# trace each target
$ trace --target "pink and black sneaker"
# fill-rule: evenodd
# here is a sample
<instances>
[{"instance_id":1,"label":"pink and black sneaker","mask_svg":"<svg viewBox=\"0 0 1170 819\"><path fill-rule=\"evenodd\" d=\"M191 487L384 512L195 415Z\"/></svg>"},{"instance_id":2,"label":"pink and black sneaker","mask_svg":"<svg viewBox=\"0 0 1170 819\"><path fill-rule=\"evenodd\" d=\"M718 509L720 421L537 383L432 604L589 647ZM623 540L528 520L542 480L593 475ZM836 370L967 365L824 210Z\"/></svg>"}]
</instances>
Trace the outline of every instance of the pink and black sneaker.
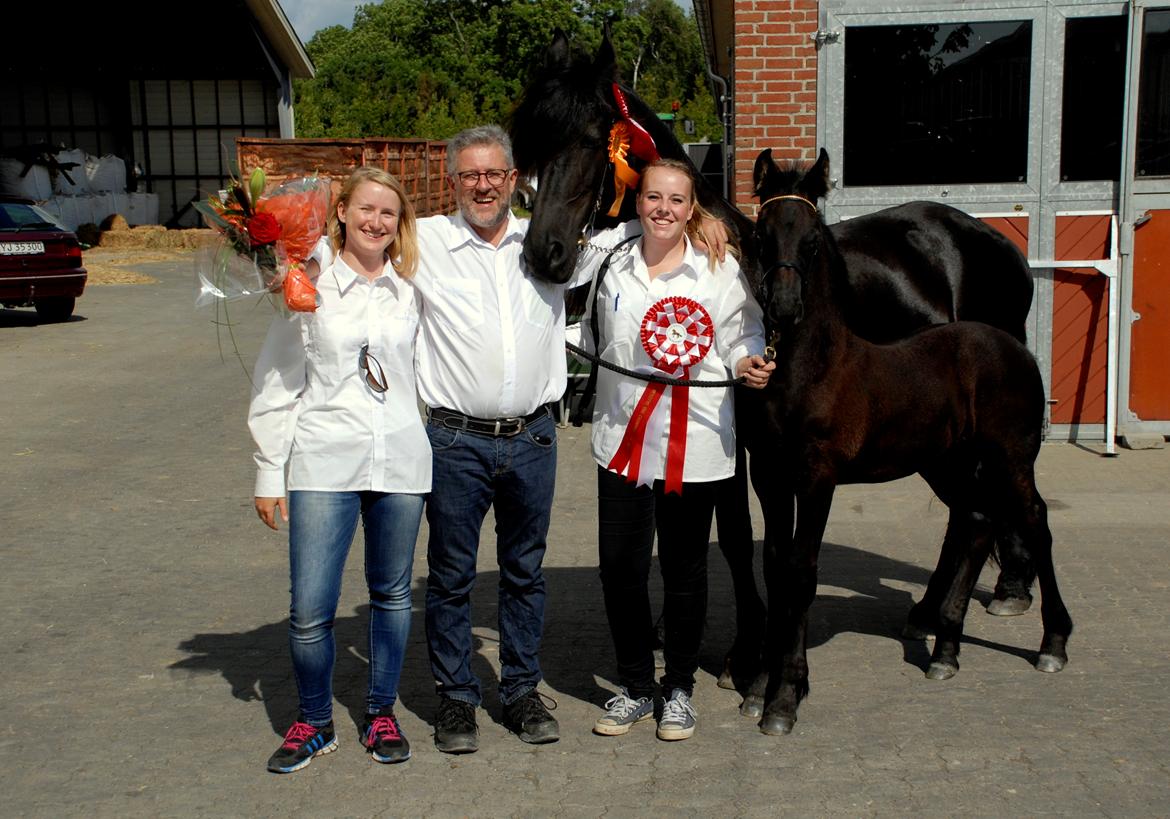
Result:
<instances>
[{"instance_id":1,"label":"pink and black sneaker","mask_svg":"<svg viewBox=\"0 0 1170 819\"><path fill-rule=\"evenodd\" d=\"M298 719L285 735L284 742L270 758L267 765L269 771L277 773L291 773L307 766L314 757L332 752L339 746L332 722L324 726L312 726Z\"/></svg>"},{"instance_id":2,"label":"pink and black sneaker","mask_svg":"<svg viewBox=\"0 0 1170 819\"><path fill-rule=\"evenodd\" d=\"M410 758L410 745L402 733L398 722L392 711L387 710L384 714L367 714L362 733L362 743L371 753L373 759L381 763L397 763L405 761Z\"/></svg>"}]
</instances>

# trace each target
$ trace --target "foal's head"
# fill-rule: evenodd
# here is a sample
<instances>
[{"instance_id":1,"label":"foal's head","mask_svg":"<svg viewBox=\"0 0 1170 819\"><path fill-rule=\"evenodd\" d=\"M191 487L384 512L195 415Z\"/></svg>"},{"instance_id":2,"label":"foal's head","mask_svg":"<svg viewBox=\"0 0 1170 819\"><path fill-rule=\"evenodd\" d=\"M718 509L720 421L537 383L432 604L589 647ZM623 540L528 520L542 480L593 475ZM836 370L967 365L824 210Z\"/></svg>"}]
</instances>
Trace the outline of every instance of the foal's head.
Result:
<instances>
[{"instance_id":1,"label":"foal's head","mask_svg":"<svg viewBox=\"0 0 1170 819\"><path fill-rule=\"evenodd\" d=\"M794 326L804 318L806 291L810 283L828 280L819 274L826 263L825 252L828 237L815 203L828 192L829 159L823 148L818 159L808 170L793 165L779 166L772 158L770 148L758 155L754 170L754 192L761 202L755 225L761 275L758 297L770 328L777 329Z\"/></svg>"}]
</instances>

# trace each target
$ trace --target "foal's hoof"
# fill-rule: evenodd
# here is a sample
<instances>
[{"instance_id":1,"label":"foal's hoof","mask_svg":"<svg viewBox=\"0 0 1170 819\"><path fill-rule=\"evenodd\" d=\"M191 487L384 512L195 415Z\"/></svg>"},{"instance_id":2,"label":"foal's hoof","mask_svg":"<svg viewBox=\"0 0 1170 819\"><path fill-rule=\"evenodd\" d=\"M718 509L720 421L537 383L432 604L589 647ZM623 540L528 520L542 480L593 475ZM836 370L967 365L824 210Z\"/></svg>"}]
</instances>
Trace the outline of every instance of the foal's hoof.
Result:
<instances>
[{"instance_id":1,"label":"foal's hoof","mask_svg":"<svg viewBox=\"0 0 1170 819\"><path fill-rule=\"evenodd\" d=\"M934 630L909 622L907 622L903 627L901 634L903 639L912 640L925 640L935 638Z\"/></svg>"},{"instance_id":2,"label":"foal's hoof","mask_svg":"<svg viewBox=\"0 0 1170 819\"><path fill-rule=\"evenodd\" d=\"M779 715L769 715L760 719L758 724L761 731L764 735L779 736L787 735L792 732L796 721L794 717Z\"/></svg>"},{"instance_id":3,"label":"foal's hoof","mask_svg":"<svg viewBox=\"0 0 1170 819\"><path fill-rule=\"evenodd\" d=\"M740 712L742 716L754 719L758 719L763 716L764 706L764 701L762 697L748 694L744 699L740 707Z\"/></svg>"},{"instance_id":4,"label":"foal's hoof","mask_svg":"<svg viewBox=\"0 0 1170 819\"><path fill-rule=\"evenodd\" d=\"M1017 616L1026 613L1030 608L1032 602L1030 598L1024 597L1013 597L1004 599L993 599L988 605L986 609L987 613L996 616Z\"/></svg>"},{"instance_id":5,"label":"foal's hoof","mask_svg":"<svg viewBox=\"0 0 1170 819\"><path fill-rule=\"evenodd\" d=\"M736 688L732 671L732 660L730 655L725 658L722 671L717 680L717 687L728 690L735 690Z\"/></svg>"},{"instance_id":6,"label":"foal's hoof","mask_svg":"<svg viewBox=\"0 0 1170 819\"><path fill-rule=\"evenodd\" d=\"M1068 659L1049 654L1040 654L1036 660L1035 667L1038 671L1049 673L1055 673L1061 671L1065 665Z\"/></svg>"},{"instance_id":7,"label":"foal's hoof","mask_svg":"<svg viewBox=\"0 0 1170 819\"><path fill-rule=\"evenodd\" d=\"M956 666L946 663L934 661L930 663L925 675L928 679L937 680L946 680L952 678L957 674L958 670Z\"/></svg>"}]
</instances>

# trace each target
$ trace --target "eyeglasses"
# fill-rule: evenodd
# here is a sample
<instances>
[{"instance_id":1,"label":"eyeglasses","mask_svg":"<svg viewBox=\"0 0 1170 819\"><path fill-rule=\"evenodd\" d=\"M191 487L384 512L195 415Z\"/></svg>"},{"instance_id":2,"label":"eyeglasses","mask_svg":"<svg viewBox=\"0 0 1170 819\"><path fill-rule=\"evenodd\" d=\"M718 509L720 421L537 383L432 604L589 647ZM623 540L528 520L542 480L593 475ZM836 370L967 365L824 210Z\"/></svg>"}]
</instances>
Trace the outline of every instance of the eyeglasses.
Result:
<instances>
[{"instance_id":1,"label":"eyeglasses","mask_svg":"<svg viewBox=\"0 0 1170 819\"><path fill-rule=\"evenodd\" d=\"M490 169L486 171L465 171L454 174L459 180L463 187L473 187L478 184L480 177L485 177L488 183L494 187L498 187L504 184L508 177L509 169Z\"/></svg>"},{"instance_id":2,"label":"eyeglasses","mask_svg":"<svg viewBox=\"0 0 1170 819\"><path fill-rule=\"evenodd\" d=\"M388 384L382 367L378 361L369 351L368 343L361 347L359 358L359 368L365 372L365 380L369 387L380 394L388 391Z\"/></svg>"}]
</instances>

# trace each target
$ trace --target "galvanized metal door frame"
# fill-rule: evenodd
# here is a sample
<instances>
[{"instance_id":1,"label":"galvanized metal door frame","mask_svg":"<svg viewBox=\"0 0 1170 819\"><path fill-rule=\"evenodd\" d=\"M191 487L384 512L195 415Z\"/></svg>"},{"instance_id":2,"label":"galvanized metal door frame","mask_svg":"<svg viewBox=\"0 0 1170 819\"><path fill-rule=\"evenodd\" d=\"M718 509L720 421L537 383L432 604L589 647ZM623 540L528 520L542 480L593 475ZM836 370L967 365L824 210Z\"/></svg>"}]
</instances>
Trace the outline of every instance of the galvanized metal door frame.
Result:
<instances>
[{"instance_id":1,"label":"galvanized metal door frame","mask_svg":"<svg viewBox=\"0 0 1170 819\"><path fill-rule=\"evenodd\" d=\"M1133 310L1133 276L1132 259L1134 224L1149 210L1170 210L1170 177L1137 178L1136 173L1136 156L1139 84L1142 53L1141 48L1145 12L1153 10L1170 10L1170 0L1130 0L1130 44L1126 81L1126 115L1120 209L1120 299L1122 306L1120 329L1120 345L1122 350L1132 350L1132 324L1141 318ZM1141 419L1133 412L1129 403L1131 388L1130 355L1124 355L1120 366L1118 390L1119 398L1119 424L1122 432L1147 433L1170 435L1170 421L1154 421Z\"/></svg>"},{"instance_id":2,"label":"galvanized metal door frame","mask_svg":"<svg viewBox=\"0 0 1170 819\"><path fill-rule=\"evenodd\" d=\"M980 22L1007 20L1030 20L1033 28L1029 110L1029 151L1026 182L1020 184L899 186L838 188L825 204L828 221L847 218L913 199L926 199L948 203L978 216L1027 216L1029 259L1042 262L1054 259L1056 214L1081 213L1116 213L1119 191L1115 181L1061 182L1060 161L1064 67L1065 23L1068 18L1123 15L1128 11L1128 2L1079 2L1075 0L991 0L963 3L960 8L948 2L888 3L878 0L831 0L821 5L820 28L841 35L820 49L818 88L818 132L831 157L843 157L844 49L849 27L871 25ZM1028 326L1029 345L1039 362L1046 389L1050 391L1052 356L1053 267L1036 267L1036 291ZM1090 425L1079 425L1081 435L1094 433ZM1069 431L1059 428L1052 431L1057 437Z\"/></svg>"}]
</instances>

